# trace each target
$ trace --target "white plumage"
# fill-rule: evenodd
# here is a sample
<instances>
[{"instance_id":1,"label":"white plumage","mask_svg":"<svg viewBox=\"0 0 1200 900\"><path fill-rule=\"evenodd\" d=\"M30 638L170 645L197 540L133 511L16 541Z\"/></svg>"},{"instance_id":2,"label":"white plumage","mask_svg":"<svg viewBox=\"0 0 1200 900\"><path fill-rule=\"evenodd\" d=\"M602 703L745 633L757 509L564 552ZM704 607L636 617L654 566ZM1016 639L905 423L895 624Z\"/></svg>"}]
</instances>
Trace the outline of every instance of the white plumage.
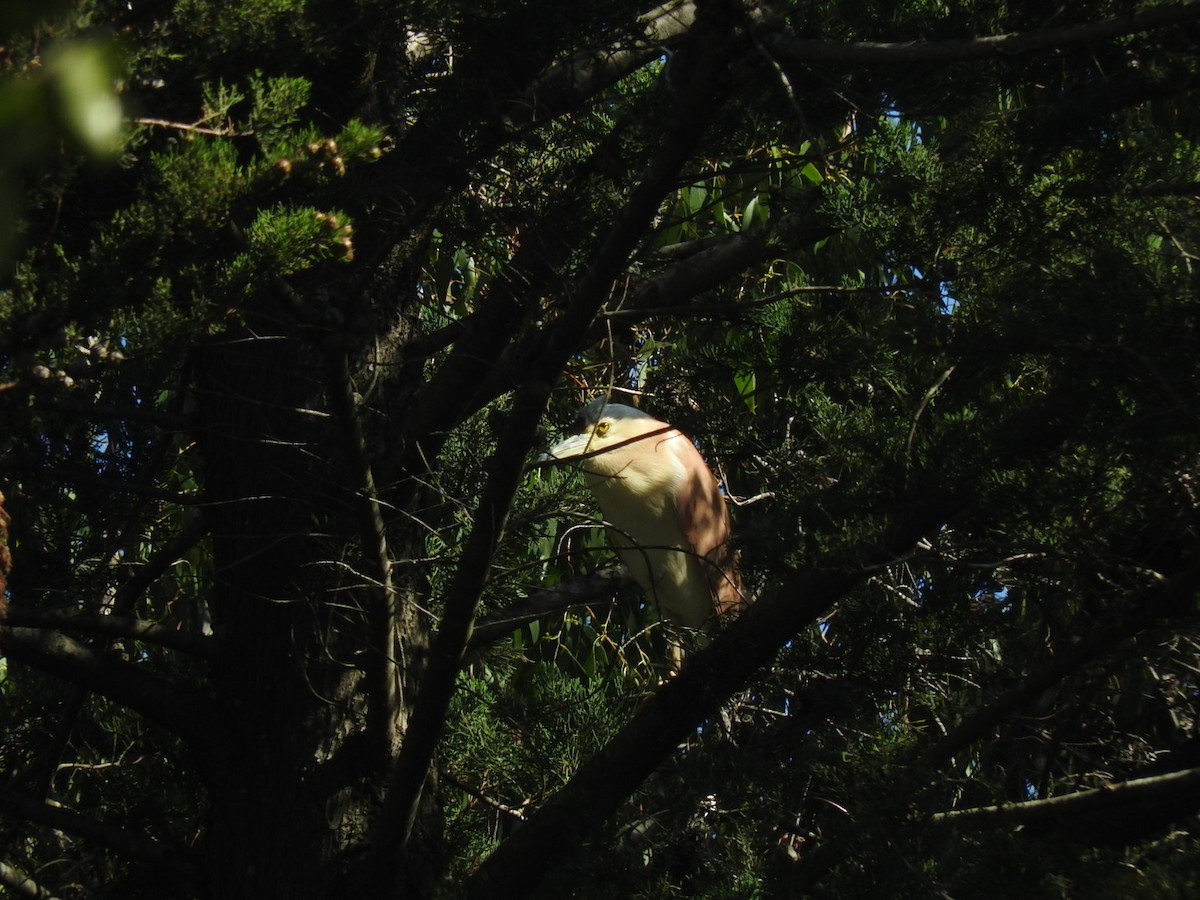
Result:
<instances>
[{"instance_id":1,"label":"white plumage","mask_svg":"<svg viewBox=\"0 0 1200 900\"><path fill-rule=\"evenodd\" d=\"M606 520L609 541L666 621L692 629L710 629L718 617L741 607L742 599L735 555L730 545L730 520L718 483L692 442L675 428L639 410L599 399L585 406L576 420L575 433L549 450L549 456L559 459L580 459L585 476Z\"/></svg>"}]
</instances>

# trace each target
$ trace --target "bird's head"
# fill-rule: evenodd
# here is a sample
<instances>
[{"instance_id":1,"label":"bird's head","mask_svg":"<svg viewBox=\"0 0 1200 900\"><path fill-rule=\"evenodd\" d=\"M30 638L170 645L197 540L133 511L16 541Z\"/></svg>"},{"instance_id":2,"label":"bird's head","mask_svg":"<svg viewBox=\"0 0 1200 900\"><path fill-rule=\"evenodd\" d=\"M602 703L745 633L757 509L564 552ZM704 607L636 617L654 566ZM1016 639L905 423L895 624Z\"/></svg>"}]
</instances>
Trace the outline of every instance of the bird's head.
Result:
<instances>
[{"instance_id":1,"label":"bird's head","mask_svg":"<svg viewBox=\"0 0 1200 900\"><path fill-rule=\"evenodd\" d=\"M651 447L638 447L639 442L645 443L646 439L656 435L664 435L673 430L669 425L638 409L623 404L606 402L605 398L597 398L582 408L577 415L570 435L549 449L543 459L562 460L585 459L585 469L601 467L586 465L586 461L613 451L629 449L633 452L653 451Z\"/></svg>"}]
</instances>

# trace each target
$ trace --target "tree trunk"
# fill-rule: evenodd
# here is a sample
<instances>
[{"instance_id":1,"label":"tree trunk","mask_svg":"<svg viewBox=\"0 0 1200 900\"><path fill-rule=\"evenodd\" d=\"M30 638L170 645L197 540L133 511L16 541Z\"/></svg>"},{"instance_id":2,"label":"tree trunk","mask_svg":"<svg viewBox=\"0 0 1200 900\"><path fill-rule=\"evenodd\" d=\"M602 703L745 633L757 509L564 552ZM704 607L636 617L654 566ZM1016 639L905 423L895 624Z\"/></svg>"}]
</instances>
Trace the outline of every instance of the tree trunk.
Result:
<instances>
[{"instance_id":1,"label":"tree trunk","mask_svg":"<svg viewBox=\"0 0 1200 900\"><path fill-rule=\"evenodd\" d=\"M296 336L258 332L223 339L206 347L200 360L207 469L217 576L213 601L215 626L223 647L213 671L214 694L232 739L218 759L210 760L211 800L207 841L211 895L224 898L282 896L299 899L334 896L361 848L403 725L403 686L392 660L414 657L397 646L397 637L418 648L424 643L423 624L390 608L380 617L381 593L360 576L359 525L354 504L363 502L341 448L337 417L328 415L326 371L320 352ZM385 693L378 685L390 678L395 689ZM386 622L387 638L378 638L380 620Z\"/></svg>"}]
</instances>

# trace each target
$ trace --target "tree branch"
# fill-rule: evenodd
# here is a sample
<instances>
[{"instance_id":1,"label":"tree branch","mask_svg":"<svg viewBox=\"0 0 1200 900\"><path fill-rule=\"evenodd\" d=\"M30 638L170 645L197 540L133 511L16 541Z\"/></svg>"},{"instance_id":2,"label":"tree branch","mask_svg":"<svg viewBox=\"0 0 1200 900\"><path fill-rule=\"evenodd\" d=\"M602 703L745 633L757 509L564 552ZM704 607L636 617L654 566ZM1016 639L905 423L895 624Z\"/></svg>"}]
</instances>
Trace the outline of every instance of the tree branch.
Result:
<instances>
[{"instance_id":1,"label":"tree branch","mask_svg":"<svg viewBox=\"0 0 1200 900\"><path fill-rule=\"evenodd\" d=\"M771 229L750 229L708 247L636 284L618 314L622 316L636 316L640 311L659 310L683 305L697 295L739 274L783 247L793 248L813 243L834 233L833 222L827 217L818 215L788 214Z\"/></svg>"},{"instance_id":2,"label":"tree branch","mask_svg":"<svg viewBox=\"0 0 1200 900\"><path fill-rule=\"evenodd\" d=\"M506 117L512 127L551 118L576 107L593 95L663 54L664 49L684 38L695 23L696 11L694 0L671 0L638 17L637 23L642 29L642 34L627 42L610 46L598 51L583 51L550 66L512 107Z\"/></svg>"},{"instance_id":3,"label":"tree branch","mask_svg":"<svg viewBox=\"0 0 1200 900\"><path fill-rule=\"evenodd\" d=\"M134 568L131 576L126 582L118 586L113 597L112 604L115 609L122 611L132 610L136 602L155 581L173 567L177 561L199 542L207 534L208 528L202 516L191 514L182 529L165 544L145 563Z\"/></svg>"},{"instance_id":4,"label":"tree branch","mask_svg":"<svg viewBox=\"0 0 1200 900\"><path fill-rule=\"evenodd\" d=\"M689 657L680 673L662 686L605 747L584 763L564 788L554 795L478 868L465 884L468 897L518 897L532 892L549 869L593 830L601 825L694 729L709 717L791 638L869 574L864 568L799 572L758 600L706 648ZM951 502L949 497L929 497L913 505L882 540L878 552L892 559L947 517Z\"/></svg>"},{"instance_id":5,"label":"tree branch","mask_svg":"<svg viewBox=\"0 0 1200 900\"><path fill-rule=\"evenodd\" d=\"M833 43L819 40L804 40L777 33L762 35L762 42L772 55L781 60L794 63L819 63L839 65L902 65L997 59L1082 45L1194 21L1200 20L1200 2L1157 6L1095 22L981 37L938 41Z\"/></svg>"},{"instance_id":6,"label":"tree branch","mask_svg":"<svg viewBox=\"0 0 1200 900\"><path fill-rule=\"evenodd\" d=\"M12 628L65 630L112 638L128 638L203 657L210 657L214 652L215 639L210 636L179 630L153 622L121 615L79 611L72 609L31 609L18 606L10 606L6 623Z\"/></svg>"},{"instance_id":7,"label":"tree branch","mask_svg":"<svg viewBox=\"0 0 1200 900\"><path fill-rule=\"evenodd\" d=\"M718 63L712 58L721 52L723 36L696 34L699 43L717 44L717 49L707 48L675 111L671 127L603 241L592 263L570 294L572 298L565 314L551 326L506 349L479 394L485 397L494 397L503 392L512 372L538 372L537 377L553 378L577 350L594 319L658 210L664 197L676 187L679 172L700 140L714 109L719 106L724 62Z\"/></svg>"},{"instance_id":8,"label":"tree branch","mask_svg":"<svg viewBox=\"0 0 1200 900\"><path fill-rule=\"evenodd\" d=\"M942 737L924 756L924 762L935 769L949 762L953 756L987 735L1000 723L1073 672L1098 660L1129 635L1130 623L1123 622L1098 630L1078 645L1058 655L1047 665L1031 674L1010 690L975 711Z\"/></svg>"},{"instance_id":9,"label":"tree branch","mask_svg":"<svg viewBox=\"0 0 1200 900\"><path fill-rule=\"evenodd\" d=\"M436 456L446 433L495 398L518 387L525 369L512 367L510 343L523 328L531 308L545 297L566 294L563 272L573 253L593 236L577 217L578 197L595 173L602 170L619 141L614 131L596 145L558 195L552 206L532 221L521 224L521 245L493 282L487 296L473 311L436 333L405 346L404 356L424 354L441 343L454 343L453 350L404 413L405 440L395 446L403 457L398 470L410 471Z\"/></svg>"},{"instance_id":10,"label":"tree branch","mask_svg":"<svg viewBox=\"0 0 1200 900\"><path fill-rule=\"evenodd\" d=\"M795 577L769 597L761 598L708 647L689 656L681 672L661 687L606 746L585 762L567 784L526 820L526 824L495 850L467 881L467 897L517 897L531 893L553 864L614 813L633 790L663 762L697 725L713 714L778 648L865 575L845 573L819 573Z\"/></svg>"},{"instance_id":11,"label":"tree branch","mask_svg":"<svg viewBox=\"0 0 1200 900\"><path fill-rule=\"evenodd\" d=\"M130 663L97 654L73 639L57 633L22 627L5 627L0 630L0 650L10 659L105 695L139 713L183 738L197 748L211 748L217 733L214 715L207 701L184 688L173 684Z\"/></svg>"},{"instance_id":12,"label":"tree branch","mask_svg":"<svg viewBox=\"0 0 1200 900\"><path fill-rule=\"evenodd\" d=\"M148 863L176 873L188 879L194 875L193 865L185 848L168 845L137 832L103 822L74 810L33 799L8 788L0 785L0 809L35 823L53 828L111 849L130 859Z\"/></svg>"},{"instance_id":13,"label":"tree branch","mask_svg":"<svg viewBox=\"0 0 1200 900\"><path fill-rule=\"evenodd\" d=\"M936 769L946 764L954 755L987 735L1001 722L1077 670L1105 659L1125 641L1132 641L1158 623L1158 617L1170 617L1176 610L1189 608L1190 600L1200 583L1200 565L1185 569L1145 591L1134 615L1122 617L1093 629L1087 637L1057 654L1048 664L1027 676L1018 684L962 720L925 753L923 763Z\"/></svg>"},{"instance_id":14,"label":"tree branch","mask_svg":"<svg viewBox=\"0 0 1200 900\"><path fill-rule=\"evenodd\" d=\"M637 589L637 585L626 567L617 566L570 579L545 590L539 591L477 621L468 645L468 650L478 650L505 637L518 627L550 613L585 603L611 598Z\"/></svg>"},{"instance_id":15,"label":"tree branch","mask_svg":"<svg viewBox=\"0 0 1200 900\"><path fill-rule=\"evenodd\" d=\"M1095 629L1087 638L1056 656L1050 663L1023 679L1019 684L965 718L922 755L920 764L936 769L948 763L954 755L991 733L996 727L1047 690L1080 669L1098 663L1114 652L1126 640L1133 640L1155 624L1156 617L1170 614L1173 609L1190 608L1192 598L1200 580L1200 567L1185 570L1167 582L1150 589L1137 608L1137 614ZM850 843L844 839L820 844L802 858L798 866L802 873L797 880L807 884L814 883L841 860L849 849Z\"/></svg>"},{"instance_id":16,"label":"tree branch","mask_svg":"<svg viewBox=\"0 0 1200 900\"><path fill-rule=\"evenodd\" d=\"M370 598L369 618L371 655L368 673L371 725L369 730L381 742L383 753L380 758L389 758L396 745L397 713L399 697L395 647L398 611L385 524L380 505L372 466L355 401L348 360L344 352L329 350L326 361L331 406L339 423L344 452L352 468L353 505L365 565L369 579L365 587Z\"/></svg>"},{"instance_id":17,"label":"tree branch","mask_svg":"<svg viewBox=\"0 0 1200 900\"><path fill-rule=\"evenodd\" d=\"M391 873L401 859L413 826L434 751L443 729L446 711L453 696L458 671L470 638L480 598L516 492L523 478L525 456L532 445L550 393L549 383L535 383L518 393L504 434L491 461L491 474L482 497L454 579L446 597L440 627L430 652L428 665L390 781L390 785L376 825L366 877L371 890L390 890Z\"/></svg>"},{"instance_id":18,"label":"tree branch","mask_svg":"<svg viewBox=\"0 0 1200 900\"><path fill-rule=\"evenodd\" d=\"M33 900L59 900L56 896L37 882L14 867L0 860L0 884L12 890L16 895Z\"/></svg>"},{"instance_id":19,"label":"tree branch","mask_svg":"<svg viewBox=\"0 0 1200 900\"><path fill-rule=\"evenodd\" d=\"M647 169L605 237L591 266L580 280L564 313L545 331L545 341L526 369L525 385L519 389L491 465L491 472L454 579L446 599L442 622L430 654L430 660L381 812L365 872L372 890L390 890L414 822L420 798L471 632L479 601L511 504L523 477L525 456L535 443L538 425L550 395L550 386L582 342L620 272L702 136L720 91L720 73L725 70L724 36L718 27L697 35L699 58L672 122Z\"/></svg>"},{"instance_id":20,"label":"tree branch","mask_svg":"<svg viewBox=\"0 0 1200 900\"><path fill-rule=\"evenodd\" d=\"M955 810L935 814L930 821L935 827L951 827L961 831L975 831L1003 827L1048 829L1071 820L1095 817L1108 819L1129 814L1133 808L1167 805L1175 819L1193 813L1200 807L1200 767L1111 784L1103 787L1045 799Z\"/></svg>"}]
</instances>

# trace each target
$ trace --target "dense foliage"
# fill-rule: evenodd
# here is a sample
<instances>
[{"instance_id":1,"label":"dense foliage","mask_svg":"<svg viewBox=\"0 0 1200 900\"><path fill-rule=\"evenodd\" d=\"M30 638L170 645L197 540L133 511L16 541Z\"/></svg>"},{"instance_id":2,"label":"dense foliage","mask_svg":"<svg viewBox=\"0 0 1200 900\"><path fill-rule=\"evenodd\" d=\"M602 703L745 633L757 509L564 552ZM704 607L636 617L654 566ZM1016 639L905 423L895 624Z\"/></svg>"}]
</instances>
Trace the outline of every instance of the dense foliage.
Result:
<instances>
[{"instance_id":1,"label":"dense foliage","mask_svg":"<svg viewBox=\"0 0 1200 900\"><path fill-rule=\"evenodd\" d=\"M1200 294L1200 4L1091 0L1058 8L1030 2L673 0L665 5L263 0L85 0L56 5L15 4L0 17L0 317L0 677L0 897L544 896L548 897L1193 896L1199 887ZM577 474L535 461L581 401L606 392L643 406L693 436L724 482L753 606L669 679L655 613L608 553ZM117 101L127 129L113 142Z\"/></svg>"}]
</instances>

